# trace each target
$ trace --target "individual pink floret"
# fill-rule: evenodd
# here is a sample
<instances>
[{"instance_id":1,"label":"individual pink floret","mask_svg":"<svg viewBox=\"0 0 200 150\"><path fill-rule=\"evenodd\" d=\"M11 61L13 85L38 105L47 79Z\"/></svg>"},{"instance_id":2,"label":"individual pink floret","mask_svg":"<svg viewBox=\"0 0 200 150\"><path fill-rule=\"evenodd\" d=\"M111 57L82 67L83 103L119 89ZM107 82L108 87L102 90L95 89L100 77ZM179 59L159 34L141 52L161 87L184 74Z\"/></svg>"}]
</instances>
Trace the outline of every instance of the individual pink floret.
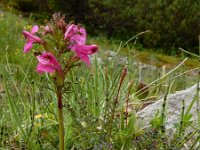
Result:
<instances>
[{"instance_id":1,"label":"individual pink floret","mask_svg":"<svg viewBox=\"0 0 200 150\"><path fill-rule=\"evenodd\" d=\"M48 33L52 34L53 32L50 26L48 25L44 27L44 35L48 34Z\"/></svg>"},{"instance_id":2,"label":"individual pink floret","mask_svg":"<svg viewBox=\"0 0 200 150\"><path fill-rule=\"evenodd\" d=\"M90 66L90 60L89 55L91 55L95 53L98 49L99 48L95 45L85 45L86 43L86 30L84 28L77 25L72 24L70 25L69 25L65 34L65 36L64 38L69 40L70 44L69 48L76 53L76 56L80 58L83 62L85 62L87 66Z\"/></svg>"},{"instance_id":3,"label":"individual pink floret","mask_svg":"<svg viewBox=\"0 0 200 150\"><path fill-rule=\"evenodd\" d=\"M23 30L23 33L25 37L27 40L27 41L24 47L24 51L23 49L24 53L30 52L29 51L32 49L33 43L41 43L41 39L37 36L33 35L38 31L38 27L36 24L35 27L34 25L31 31L32 32L29 32L25 30Z\"/></svg>"},{"instance_id":4,"label":"individual pink floret","mask_svg":"<svg viewBox=\"0 0 200 150\"><path fill-rule=\"evenodd\" d=\"M75 51L77 57L78 57L89 67L91 63L90 60L89 55L91 55L95 53L96 51L97 53L98 47L95 45L77 45L73 46L73 51Z\"/></svg>"},{"instance_id":5,"label":"individual pink floret","mask_svg":"<svg viewBox=\"0 0 200 150\"><path fill-rule=\"evenodd\" d=\"M81 45L86 43L86 30L84 28L77 25L71 24L67 29L67 31L65 33L64 39L68 39L71 43L76 44L77 44Z\"/></svg>"},{"instance_id":6,"label":"individual pink floret","mask_svg":"<svg viewBox=\"0 0 200 150\"><path fill-rule=\"evenodd\" d=\"M51 53L43 52L41 55L37 56L37 58L39 62L36 69L39 74L46 72L49 73L53 73L54 71L58 71L60 74L62 71L61 67L59 63L56 59Z\"/></svg>"}]
</instances>

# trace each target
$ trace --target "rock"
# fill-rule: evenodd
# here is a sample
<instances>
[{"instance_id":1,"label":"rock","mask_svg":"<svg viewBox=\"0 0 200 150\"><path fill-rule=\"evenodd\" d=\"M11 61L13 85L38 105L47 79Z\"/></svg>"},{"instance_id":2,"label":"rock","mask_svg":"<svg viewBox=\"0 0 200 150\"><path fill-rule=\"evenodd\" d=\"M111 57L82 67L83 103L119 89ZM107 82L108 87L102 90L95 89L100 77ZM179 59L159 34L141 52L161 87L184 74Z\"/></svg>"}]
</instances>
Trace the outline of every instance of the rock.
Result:
<instances>
[{"instance_id":1,"label":"rock","mask_svg":"<svg viewBox=\"0 0 200 150\"><path fill-rule=\"evenodd\" d=\"M169 94L167 97L167 118L165 126L168 133L173 133L175 128L174 129L174 124L180 122L180 117L182 109L182 100L185 100L185 112L191 103L197 92L197 84L193 86L185 90L179 91L174 94ZM159 110L160 113L162 109L163 99L162 97L162 99L157 101L154 103L149 105L137 113L138 117L138 121L140 122L143 127L151 125L150 124L150 122L155 115L155 113ZM195 122L196 121L197 121L197 108L196 99L190 111L190 112L192 115L192 116L191 120ZM197 122L196 124L197 127Z\"/></svg>"},{"instance_id":2,"label":"rock","mask_svg":"<svg viewBox=\"0 0 200 150\"><path fill-rule=\"evenodd\" d=\"M105 50L104 53L106 55L109 57L113 57L117 56L117 52L116 52L109 50Z\"/></svg>"},{"instance_id":3,"label":"rock","mask_svg":"<svg viewBox=\"0 0 200 150\"><path fill-rule=\"evenodd\" d=\"M118 55L117 54L116 52L107 50L103 50L101 51L100 51L94 55L92 57L91 55L91 60L94 61L95 56L97 60L97 62L100 64L104 64L102 63L109 61L107 62L116 61L117 63L117 65L126 65L128 62L128 58L126 57L122 57Z\"/></svg>"}]
</instances>

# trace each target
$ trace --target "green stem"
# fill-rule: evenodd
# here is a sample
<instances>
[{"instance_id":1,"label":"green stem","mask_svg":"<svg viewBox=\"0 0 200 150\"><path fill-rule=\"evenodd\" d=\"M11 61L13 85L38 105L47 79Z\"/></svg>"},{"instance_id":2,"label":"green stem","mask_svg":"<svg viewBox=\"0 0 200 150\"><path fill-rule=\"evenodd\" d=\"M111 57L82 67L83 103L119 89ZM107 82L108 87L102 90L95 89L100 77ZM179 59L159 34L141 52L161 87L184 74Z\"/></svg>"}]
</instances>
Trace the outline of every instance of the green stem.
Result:
<instances>
[{"instance_id":1,"label":"green stem","mask_svg":"<svg viewBox=\"0 0 200 150\"><path fill-rule=\"evenodd\" d=\"M58 109L58 115L59 129L59 138L60 146L60 150L64 150L64 129L63 114L63 107L62 98L62 94L61 90L62 92L62 87L57 87L57 95Z\"/></svg>"}]
</instances>

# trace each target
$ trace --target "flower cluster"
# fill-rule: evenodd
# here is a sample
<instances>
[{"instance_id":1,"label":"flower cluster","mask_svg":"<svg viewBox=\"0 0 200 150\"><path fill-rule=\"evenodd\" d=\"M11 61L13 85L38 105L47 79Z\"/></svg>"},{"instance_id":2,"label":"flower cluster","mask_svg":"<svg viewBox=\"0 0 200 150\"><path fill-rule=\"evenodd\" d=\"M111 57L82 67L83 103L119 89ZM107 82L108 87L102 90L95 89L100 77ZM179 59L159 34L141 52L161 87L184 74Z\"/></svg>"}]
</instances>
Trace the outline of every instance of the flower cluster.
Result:
<instances>
[{"instance_id":1,"label":"flower cluster","mask_svg":"<svg viewBox=\"0 0 200 150\"><path fill-rule=\"evenodd\" d=\"M29 52L32 48L34 43L37 43L42 46L42 50L38 50L35 54L39 63L38 64L36 69L39 74L46 72L51 73L57 72L59 76L65 76L66 71L75 66L79 60L83 61L88 67L91 64L89 56L97 52L98 48L96 45L86 45L86 32L85 28L80 25L70 24L65 24L64 17L59 15L55 15L52 22L44 27L43 26L39 27L36 25L33 26L30 32L24 30L23 33L25 37L26 41L23 52L25 53Z\"/></svg>"}]
</instances>

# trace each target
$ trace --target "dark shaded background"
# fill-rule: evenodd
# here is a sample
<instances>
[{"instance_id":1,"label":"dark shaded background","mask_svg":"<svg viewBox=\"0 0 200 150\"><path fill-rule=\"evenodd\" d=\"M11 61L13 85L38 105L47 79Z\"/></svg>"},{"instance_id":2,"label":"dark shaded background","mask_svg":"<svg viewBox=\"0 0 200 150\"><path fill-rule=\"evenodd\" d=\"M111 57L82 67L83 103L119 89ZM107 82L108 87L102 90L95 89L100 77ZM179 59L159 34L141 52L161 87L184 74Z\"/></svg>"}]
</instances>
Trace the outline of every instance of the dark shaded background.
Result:
<instances>
[{"instance_id":1,"label":"dark shaded background","mask_svg":"<svg viewBox=\"0 0 200 150\"><path fill-rule=\"evenodd\" d=\"M109 38L113 38L117 39L126 40L138 33L146 30L150 30L152 31L140 37L138 42L147 48L164 49L166 53L170 53L181 47L192 52L198 53L200 29L200 1L196 0L153 0L149 1L133 0L58 0L3 0L2 2L7 6L13 7L23 13L23 15L28 17L30 14L37 20L41 22L51 17L54 12L60 12L65 13L68 21L73 21L76 23L83 23L87 28L88 32L93 35L104 34Z\"/></svg>"}]
</instances>

